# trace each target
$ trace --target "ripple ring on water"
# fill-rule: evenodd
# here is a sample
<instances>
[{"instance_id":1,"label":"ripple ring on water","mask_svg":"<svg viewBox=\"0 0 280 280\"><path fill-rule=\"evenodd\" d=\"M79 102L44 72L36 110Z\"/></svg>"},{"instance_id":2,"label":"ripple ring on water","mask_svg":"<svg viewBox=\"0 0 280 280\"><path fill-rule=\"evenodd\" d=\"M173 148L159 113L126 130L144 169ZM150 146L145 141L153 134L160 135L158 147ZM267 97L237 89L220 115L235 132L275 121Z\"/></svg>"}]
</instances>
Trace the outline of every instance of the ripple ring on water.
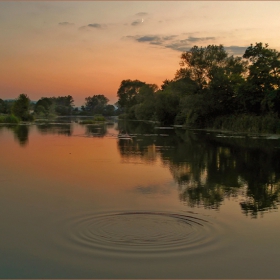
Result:
<instances>
[{"instance_id":1,"label":"ripple ring on water","mask_svg":"<svg viewBox=\"0 0 280 280\"><path fill-rule=\"evenodd\" d=\"M193 253L210 249L217 241L217 234L215 234L215 228L212 223L204 219L180 213L158 212L129 212L123 212L96 214L92 214L76 217L67 223L68 229L64 231L64 238L71 248L77 251L81 251L88 252L92 251L96 252L124 254L135 254L139 255L147 253L152 254L168 254Z\"/></svg>"}]
</instances>

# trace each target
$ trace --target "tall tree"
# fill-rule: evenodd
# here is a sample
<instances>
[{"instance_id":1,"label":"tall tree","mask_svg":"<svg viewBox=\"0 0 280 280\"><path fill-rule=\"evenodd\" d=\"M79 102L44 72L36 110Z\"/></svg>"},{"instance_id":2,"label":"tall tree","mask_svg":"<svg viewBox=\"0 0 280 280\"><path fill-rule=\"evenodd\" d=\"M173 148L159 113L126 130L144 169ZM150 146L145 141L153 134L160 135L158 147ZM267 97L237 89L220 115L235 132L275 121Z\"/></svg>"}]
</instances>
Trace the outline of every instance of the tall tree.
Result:
<instances>
[{"instance_id":1,"label":"tall tree","mask_svg":"<svg viewBox=\"0 0 280 280\"><path fill-rule=\"evenodd\" d=\"M85 98L85 105L84 107L86 112L90 114L103 114L106 106L109 101L109 99L103 95L92 95L94 96Z\"/></svg>"},{"instance_id":2,"label":"tall tree","mask_svg":"<svg viewBox=\"0 0 280 280\"><path fill-rule=\"evenodd\" d=\"M12 107L12 113L17 117L23 121L27 121L31 119L32 118L29 111L30 109L30 100L26 94L20 94L18 98L14 103Z\"/></svg>"},{"instance_id":3,"label":"tall tree","mask_svg":"<svg viewBox=\"0 0 280 280\"><path fill-rule=\"evenodd\" d=\"M190 51L184 52L181 56L181 60L180 65L185 68L180 68L177 72L175 78L180 79L186 77L190 78L197 83L198 88L201 90L206 87L211 79L210 73L213 67L219 67L224 66L225 60L228 56L223 46L221 45L218 46L214 45L209 45L206 47L201 47L195 46L190 49Z\"/></svg>"},{"instance_id":4,"label":"tall tree","mask_svg":"<svg viewBox=\"0 0 280 280\"><path fill-rule=\"evenodd\" d=\"M42 98L36 102L34 109L34 112L38 115L42 115L42 116L47 118L54 114L55 110L55 105L54 98L46 98L44 97Z\"/></svg>"},{"instance_id":5,"label":"tall tree","mask_svg":"<svg viewBox=\"0 0 280 280\"><path fill-rule=\"evenodd\" d=\"M74 107L74 100L72 96L70 95L66 96L61 96L54 98L53 99L55 103L55 110L58 115L71 115Z\"/></svg>"},{"instance_id":6,"label":"tall tree","mask_svg":"<svg viewBox=\"0 0 280 280\"><path fill-rule=\"evenodd\" d=\"M246 49L245 54L242 56L249 61L247 84L243 91L243 97L246 102L246 106L248 110L254 113L258 114L262 113L266 113L270 111L275 111L280 113L280 53L274 49L268 48L268 44L256 43L255 46L252 45Z\"/></svg>"},{"instance_id":7,"label":"tall tree","mask_svg":"<svg viewBox=\"0 0 280 280\"><path fill-rule=\"evenodd\" d=\"M118 103L119 107L123 109L124 111L128 112L131 107L137 104L136 96L139 94L140 88L146 84L147 83L137 80L133 80L127 79L129 80L123 80L117 92L118 99Z\"/></svg>"}]
</instances>

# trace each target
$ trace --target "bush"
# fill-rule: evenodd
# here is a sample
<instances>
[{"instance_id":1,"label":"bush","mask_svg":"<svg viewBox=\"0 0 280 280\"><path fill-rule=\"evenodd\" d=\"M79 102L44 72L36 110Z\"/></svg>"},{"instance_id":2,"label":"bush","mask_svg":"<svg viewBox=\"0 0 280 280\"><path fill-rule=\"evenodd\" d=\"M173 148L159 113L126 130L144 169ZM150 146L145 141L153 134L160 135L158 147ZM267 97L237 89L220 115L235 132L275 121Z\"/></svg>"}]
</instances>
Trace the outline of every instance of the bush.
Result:
<instances>
[{"instance_id":1,"label":"bush","mask_svg":"<svg viewBox=\"0 0 280 280\"><path fill-rule=\"evenodd\" d=\"M15 123L15 124L19 123L19 119L15 116L13 115L9 115L7 116L0 116L0 123Z\"/></svg>"},{"instance_id":2,"label":"bush","mask_svg":"<svg viewBox=\"0 0 280 280\"><path fill-rule=\"evenodd\" d=\"M98 115L94 116L93 120L95 121L102 122L106 121L105 117L101 115Z\"/></svg>"},{"instance_id":3,"label":"bush","mask_svg":"<svg viewBox=\"0 0 280 280\"><path fill-rule=\"evenodd\" d=\"M94 124L98 122L105 122L106 120L103 116L99 115L95 115L93 119L84 120L80 121L80 124Z\"/></svg>"}]
</instances>

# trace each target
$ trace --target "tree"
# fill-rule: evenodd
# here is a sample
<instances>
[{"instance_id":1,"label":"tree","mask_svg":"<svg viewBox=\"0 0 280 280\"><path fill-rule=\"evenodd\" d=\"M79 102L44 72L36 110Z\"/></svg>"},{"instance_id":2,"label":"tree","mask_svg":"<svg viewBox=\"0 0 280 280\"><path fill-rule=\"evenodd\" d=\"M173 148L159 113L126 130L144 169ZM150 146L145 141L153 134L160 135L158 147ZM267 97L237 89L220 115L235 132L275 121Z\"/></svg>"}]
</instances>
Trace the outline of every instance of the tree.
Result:
<instances>
[{"instance_id":1,"label":"tree","mask_svg":"<svg viewBox=\"0 0 280 280\"><path fill-rule=\"evenodd\" d=\"M198 88L201 90L207 86L211 79L210 73L213 67L221 67L225 65L225 60L228 55L222 45L217 46L215 45L208 45L206 48L195 46L190 49L190 51L184 52L181 56L181 60L180 65L186 68L180 68L177 72L175 78L178 79L188 77L197 83Z\"/></svg>"},{"instance_id":2,"label":"tree","mask_svg":"<svg viewBox=\"0 0 280 280\"><path fill-rule=\"evenodd\" d=\"M46 98L44 97L37 101L34 107L34 113L35 111L36 115L40 115L43 117L49 118L52 114L53 116L55 112L55 103L54 98Z\"/></svg>"},{"instance_id":3,"label":"tree","mask_svg":"<svg viewBox=\"0 0 280 280\"><path fill-rule=\"evenodd\" d=\"M126 112L128 112L131 107L137 104L136 96L137 96L139 92L141 87L147 84L138 80L132 80L134 81L127 79L129 80L123 80L117 92L118 100L118 106Z\"/></svg>"},{"instance_id":4,"label":"tree","mask_svg":"<svg viewBox=\"0 0 280 280\"><path fill-rule=\"evenodd\" d=\"M1 99L0 100L0 115L2 113L6 113L6 106L5 102Z\"/></svg>"},{"instance_id":5,"label":"tree","mask_svg":"<svg viewBox=\"0 0 280 280\"><path fill-rule=\"evenodd\" d=\"M246 49L243 58L248 60L249 64L248 71L248 75L247 82L244 88L242 97L244 98L245 102L246 109L249 111L257 114L271 112L275 111L280 115L280 53L273 49L268 49L268 44L256 43L255 46L252 45Z\"/></svg>"},{"instance_id":6,"label":"tree","mask_svg":"<svg viewBox=\"0 0 280 280\"><path fill-rule=\"evenodd\" d=\"M181 59L181 65L185 68L180 68L176 73L174 81L164 86L169 89L171 85L174 91L180 92L181 97L180 106L180 112L176 118L180 123L185 119L190 124L204 126L206 121L208 122L218 116L232 113L239 108L237 97L241 88L244 84L247 67L247 62L240 57L229 56L222 45L210 45L204 48L195 46L188 51L182 54ZM198 98L197 94L203 95Z\"/></svg>"},{"instance_id":7,"label":"tree","mask_svg":"<svg viewBox=\"0 0 280 280\"><path fill-rule=\"evenodd\" d=\"M116 110L114 105L109 104L108 106L107 104L104 108L104 115L109 116L114 116L115 114L115 112Z\"/></svg>"},{"instance_id":8,"label":"tree","mask_svg":"<svg viewBox=\"0 0 280 280\"><path fill-rule=\"evenodd\" d=\"M94 96L85 98L85 105L84 107L86 112L90 114L103 114L104 112L105 107L109 101L110 100L103 95L92 95Z\"/></svg>"},{"instance_id":9,"label":"tree","mask_svg":"<svg viewBox=\"0 0 280 280\"><path fill-rule=\"evenodd\" d=\"M32 116L31 116L29 111L30 107L30 100L26 94L20 94L18 98L14 103L12 107L12 113L17 117L23 121L27 121L32 119Z\"/></svg>"},{"instance_id":10,"label":"tree","mask_svg":"<svg viewBox=\"0 0 280 280\"><path fill-rule=\"evenodd\" d=\"M135 106L135 115L136 119L141 120L151 120L155 118L155 110L156 96L155 94L158 89L157 85L153 84L146 84L141 87L137 96L136 97L137 104L133 106Z\"/></svg>"},{"instance_id":11,"label":"tree","mask_svg":"<svg viewBox=\"0 0 280 280\"><path fill-rule=\"evenodd\" d=\"M162 90L164 91L158 91L156 94L156 99L155 110L157 118L157 120L164 124L174 124L176 116L177 116L180 102L180 96L177 94L171 91L167 90Z\"/></svg>"},{"instance_id":12,"label":"tree","mask_svg":"<svg viewBox=\"0 0 280 280\"><path fill-rule=\"evenodd\" d=\"M68 95L69 96L60 96L55 98L55 97L53 98L55 105L55 112L59 115L71 115L74 107L74 100L72 96Z\"/></svg>"},{"instance_id":13,"label":"tree","mask_svg":"<svg viewBox=\"0 0 280 280\"><path fill-rule=\"evenodd\" d=\"M14 100L4 100L0 99L0 115L1 113L4 114L11 114L12 104L13 106Z\"/></svg>"}]
</instances>

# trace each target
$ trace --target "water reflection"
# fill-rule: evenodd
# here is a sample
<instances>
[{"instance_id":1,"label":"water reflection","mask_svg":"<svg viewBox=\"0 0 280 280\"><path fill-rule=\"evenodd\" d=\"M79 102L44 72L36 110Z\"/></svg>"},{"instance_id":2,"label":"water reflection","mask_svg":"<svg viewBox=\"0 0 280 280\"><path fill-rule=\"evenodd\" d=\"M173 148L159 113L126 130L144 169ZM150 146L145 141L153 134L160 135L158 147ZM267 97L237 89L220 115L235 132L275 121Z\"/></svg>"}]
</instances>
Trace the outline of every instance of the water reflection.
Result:
<instances>
[{"instance_id":1,"label":"water reflection","mask_svg":"<svg viewBox=\"0 0 280 280\"><path fill-rule=\"evenodd\" d=\"M73 132L73 124L65 123L52 123L50 124L46 123L44 124L38 124L37 127L38 131L42 134L46 135L47 134L51 134L62 135L71 136Z\"/></svg>"},{"instance_id":2,"label":"water reflection","mask_svg":"<svg viewBox=\"0 0 280 280\"><path fill-rule=\"evenodd\" d=\"M14 139L21 145L19 146L26 146L28 143L29 130L29 126L27 125L3 125L5 126L0 126L0 130L6 128L12 131L14 135Z\"/></svg>"},{"instance_id":3,"label":"water reflection","mask_svg":"<svg viewBox=\"0 0 280 280\"><path fill-rule=\"evenodd\" d=\"M107 131L107 125L105 124L99 124L95 125L95 124L93 125L84 125L85 129L85 132L86 136L95 137L104 137L106 135Z\"/></svg>"},{"instance_id":4,"label":"water reflection","mask_svg":"<svg viewBox=\"0 0 280 280\"><path fill-rule=\"evenodd\" d=\"M156 128L153 123L137 122L118 122L118 132L127 133L132 137L128 139L117 139L117 146L123 162L133 164L160 164L168 168L178 186L179 199L184 203L192 207L202 207L210 209L220 209L226 198L233 198L238 201L243 214L256 218L260 214L277 209L280 198L280 140L276 138L251 136L213 133L198 131L188 131L181 129ZM78 124L70 123L54 123L50 124L36 124L38 133L45 135L50 134L72 136L74 127L82 128ZM31 127L26 125L6 125L0 126L0 130L8 129L13 132L15 139L22 147L27 145ZM82 125L85 131L83 135L94 137L117 136L116 131L104 124L97 125ZM160 188L156 187L148 188L144 186L137 186L137 192L150 193L158 192Z\"/></svg>"},{"instance_id":5,"label":"water reflection","mask_svg":"<svg viewBox=\"0 0 280 280\"><path fill-rule=\"evenodd\" d=\"M279 145L279 140L257 139L243 136L217 135L217 133L193 132L182 130L157 130L150 124L144 122L119 123L119 129L125 131L133 136L132 140L118 140L118 146L121 156L126 160L155 162L158 157L163 164L167 166L178 185L180 200L192 207L201 206L211 209L219 209L225 199L232 197L239 200L241 209L244 214L255 218L260 213L275 209L279 203L280 183L280 150L276 149ZM165 137L166 133L170 136Z\"/></svg>"}]
</instances>

